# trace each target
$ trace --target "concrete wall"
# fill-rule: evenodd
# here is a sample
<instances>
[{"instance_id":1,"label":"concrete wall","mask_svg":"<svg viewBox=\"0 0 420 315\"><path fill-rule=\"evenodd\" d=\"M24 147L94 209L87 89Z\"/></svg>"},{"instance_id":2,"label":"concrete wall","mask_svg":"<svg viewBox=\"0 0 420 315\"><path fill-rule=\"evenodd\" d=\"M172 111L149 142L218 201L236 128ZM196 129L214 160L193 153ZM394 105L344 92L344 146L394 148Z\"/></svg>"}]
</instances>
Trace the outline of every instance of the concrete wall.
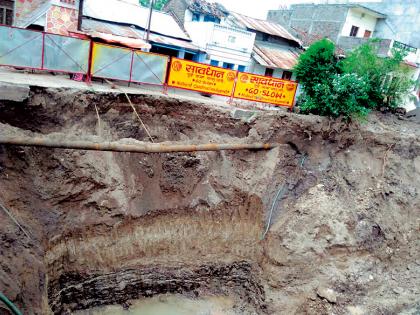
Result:
<instances>
[{"instance_id":1,"label":"concrete wall","mask_svg":"<svg viewBox=\"0 0 420 315\"><path fill-rule=\"evenodd\" d=\"M185 15L188 7L187 1L183 0L169 0L167 4L164 6L163 11L171 14L182 28L184 28L185 19Z\"/></svg>"},{"instance_id":2,"label":"concrete wall","mask_svg":"<svg viewBox=\"0 0 420 315\"><path fill-rule=\"evenodd\" d=\"M355 36L360 38L363 37L366 30L370 31L373 35L375 30L377 22L377 18L363 11L356 8L351 8L348 12L347 17L342 30L341 36L350 36L352 26L360 27L359 28L358 32Z\"/></svg>"},{"instance_id":3,"label":"concrete wall","mask_svg":"<svg viewBox=\"0 0 420 315\"><path fill-rule=\"evenodd\" d=\"M367 7L387 15L387 19L384 21L379 21L377 25L375 36L382 38L386 38L393 39L420 49L420 0L383 0L379 3L371 3L367 2L362 4Z\"/></svg>"},{"instance_id":4,"label":"concrete wall","mask_svg":"<svg viewBox=\"0 0 420 315\"><path fill-rule=\"evenodd\" d=\"M307 33L313 35L330 38L332 41L337 42L347 17L348 7L341 5L336 5L332 6L324 5L307 4L305 5L293 5L290 10L270 10L268 14L268 20L281 24L294 34L299 33Z\"/></svg>"},{"instance_id":5,"label":"concrete wall","mask_svg":"<svg viewBox=\"0 0 420 315\"><path fill-rule=\"evenodd\" d=\"M367 42L369 39L361 37L360 37L341 36L337 44L343 49L347 51L349 51ZM382 39L384 40L381 40L377 43L378 47L378 55L382 56L383 57L387 56L392 46L392 40L386 39Z\"/></svg>"}]
</instances>

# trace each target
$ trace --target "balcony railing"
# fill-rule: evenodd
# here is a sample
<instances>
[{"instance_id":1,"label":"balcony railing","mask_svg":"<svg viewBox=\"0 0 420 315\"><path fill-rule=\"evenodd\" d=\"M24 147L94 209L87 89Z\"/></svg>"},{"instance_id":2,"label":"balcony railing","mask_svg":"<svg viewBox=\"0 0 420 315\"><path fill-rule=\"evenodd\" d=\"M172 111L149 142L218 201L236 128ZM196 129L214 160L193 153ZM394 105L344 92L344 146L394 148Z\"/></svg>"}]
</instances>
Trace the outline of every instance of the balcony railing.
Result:
<instances>
[{"instance_id":1,"label":"balcony railing","mask_svg":"<svg viewBox=\"0 0 420 315\"><path fill-rule=\"evenodd\" d=\"M368 42L372 38L364 38L345 36L340 36L337 45L344 50L348 51L352 50L363 44ZM377 43L378 47L378 55L383 56L387 56L392 46L392 42L394 42L390 39L378 39Z\"/></svg>"}]
</instances>

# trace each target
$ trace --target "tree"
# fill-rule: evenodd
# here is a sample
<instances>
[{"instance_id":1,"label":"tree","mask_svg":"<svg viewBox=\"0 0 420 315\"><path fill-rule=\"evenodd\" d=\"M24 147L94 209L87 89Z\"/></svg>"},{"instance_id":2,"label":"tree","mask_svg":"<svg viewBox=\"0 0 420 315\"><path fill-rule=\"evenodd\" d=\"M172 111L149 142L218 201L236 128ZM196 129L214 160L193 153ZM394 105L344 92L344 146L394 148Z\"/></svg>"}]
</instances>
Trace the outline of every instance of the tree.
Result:
<instances>
[{"instance_id":1,"label":"tree","mask_svg":"<svg viewBox=\"0 0 420 315\"><path fill-rule=\"evenodd\" d=\"M164 6L169 0L154 0L153 8L156 10L162 10L162 9ZM139 0L140 5L144 6L145 7L149 7L150 5L150 0Z\"/></svg>"},{"instance_id":2,"label":"tree","mask_svg":"<svg viewBox=\"0 0 420 315\"><path fill-rule=\"evenodd\" d=\"M373 40L358 47L343 60L340 65L343 71L347 73L356 73L366 81L369 85L368 91L370 107L378 109L382 107L389 108L395 108L400 105L413 87L414 83L407 72L407 69L402 66L402 63L407 54L406 50L396 49L392 50L390 57L382 58L378 56L378 52L379 48L377 40Z\"/></svg>"},{"instance_id":3,"label":"tree","mask_svg":"<svg viewBox=\"0 0 420 315\"><path fill-rule=\"evenodd\" d=\"M335 74L339 73L338 61L334 54L335 50L335 46L333 42L328 39L322 39L312 44L304 53L300 55L298 62L294 69L297 76L297 80L304 86L305 92L308 96L314 96L314 89L317 84L322 84L325 82L331 82Z\"/></svg>"},{"instance_id":4,"label":"tree","mask_svg":"<svg viewBox=\"0 0 420 315\"><path fill-rule=\"evenodd\" d=\"M314 43L300 56L297 64L294 69L297 74L297 78L303 87L303 93L298 101L302 112L334 117L342 116L348 119L355 117L364 117L373 109L387 108L392 109L400 105L413 87L413 83L402 65L406 52L395 49L390 57L383 58L378 56L376 41L369 42L357 48L346 57L342 62L335 57L335 44L326 39Z\"/></svg>"}]
</instances>

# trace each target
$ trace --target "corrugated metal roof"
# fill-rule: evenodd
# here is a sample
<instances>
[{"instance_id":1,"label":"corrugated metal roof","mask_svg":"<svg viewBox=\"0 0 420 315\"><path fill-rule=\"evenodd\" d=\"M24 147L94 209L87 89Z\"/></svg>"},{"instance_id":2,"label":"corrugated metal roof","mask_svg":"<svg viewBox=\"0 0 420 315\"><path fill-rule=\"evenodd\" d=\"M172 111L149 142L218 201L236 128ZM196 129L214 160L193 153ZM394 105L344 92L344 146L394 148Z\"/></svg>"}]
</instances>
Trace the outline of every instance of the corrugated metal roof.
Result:
<instances>
[{"instance_id":1,"label":"corrugated metal roof","mask_svg":"<svg viewBox=\"0 0 420 315\"><path fill-rule=\"evenodd\" d=\"M84 16L91 17L103 21L108 21L130 25L134 25L144 29L146 29L149 15L149 9L141 6L117 0L84 0ZM188 35L184 32L171 15L163 12L154 10L152 15L151 32L180 39L189 40Z\"/></svg>"},{"instance_id":2,"label":"corrugated metal roof","mask_svg":"<svg viewBox=\"0 0 420 315\"><path fill-rule=\"evenodd\" d=\"M231 12L231 14L236 20L238 22L248 29L250 29L279 37L294 41L300 45L301 44L299 40L287 31L284 27L279 24L272 22L264 20L257 19L240 14Z\"/></svg>"},{"instance_id":3,"label":"corrugated metal roof","mask_svg":"<svg viewBox=\"0 0 420 315\"><path fill-rule=\"evenodd\" d=\"M133 38L138 39L145 39L145 32L131 27L119 25L114 23L94 20L85 18L83 20L82 27L83 31L85 31L89 33L96 32L111 34L118 36ZM199 51L199 48L190 42L188 41L177 39L155 34L151 33L150 36L150 41L156 43L185 48L195 51Z\"/></svg>"},{"instance_id":4,"label":"corrugated metal roof","mask_svg":"<svg viewBox=\"0 0 420 315\"><path fill-rule=\"evenodd\" d=\"M268 44L264 42L255 42L254 48L252 56L258 63L266 67L275 68L279 68L289 70L293 68L297 61L301 52L300 50L295 48L272 44Z\"/></svg>"},{"instance_id":5,"label":"corrugated metal roof","mask_svg":"<svg viewBox=\"0 0 420 315\"><path fill-rule=\"evenodd\" d=\"M133 38L124 36L120 36L106 33L98 32L92 32L90 35L94 38L100 38L108 43L112 43L110 44L117 43L131 48L142 49L149 49L151 48L151 44L147 43L142 39Z\"/></svg>"}]
</instances>

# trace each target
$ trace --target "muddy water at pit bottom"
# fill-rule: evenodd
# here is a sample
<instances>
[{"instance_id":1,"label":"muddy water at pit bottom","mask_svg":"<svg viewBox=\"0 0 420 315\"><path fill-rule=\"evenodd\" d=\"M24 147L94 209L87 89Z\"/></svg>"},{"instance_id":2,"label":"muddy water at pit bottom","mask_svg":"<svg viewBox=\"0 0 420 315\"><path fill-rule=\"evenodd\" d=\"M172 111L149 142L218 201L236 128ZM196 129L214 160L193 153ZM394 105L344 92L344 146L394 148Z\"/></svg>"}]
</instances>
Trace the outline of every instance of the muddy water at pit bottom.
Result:
<instances>
[{"instance_id":1,"label":"muddy water at pit bottom","mask_svg":"<svg viewBox=\"0 0 420 315\"><path fill-rule=\"evenodd\" d=\"M234 311L234 304L233 300L227 297L206 297L198 299L191 299L177 295L162 295L156 297L133 301L131 301L130 309L124 310L122 306L117 305L98 307L87 310L74 312L73 315L238 315L240 314Z\"/></svg>"}]
</instances>

